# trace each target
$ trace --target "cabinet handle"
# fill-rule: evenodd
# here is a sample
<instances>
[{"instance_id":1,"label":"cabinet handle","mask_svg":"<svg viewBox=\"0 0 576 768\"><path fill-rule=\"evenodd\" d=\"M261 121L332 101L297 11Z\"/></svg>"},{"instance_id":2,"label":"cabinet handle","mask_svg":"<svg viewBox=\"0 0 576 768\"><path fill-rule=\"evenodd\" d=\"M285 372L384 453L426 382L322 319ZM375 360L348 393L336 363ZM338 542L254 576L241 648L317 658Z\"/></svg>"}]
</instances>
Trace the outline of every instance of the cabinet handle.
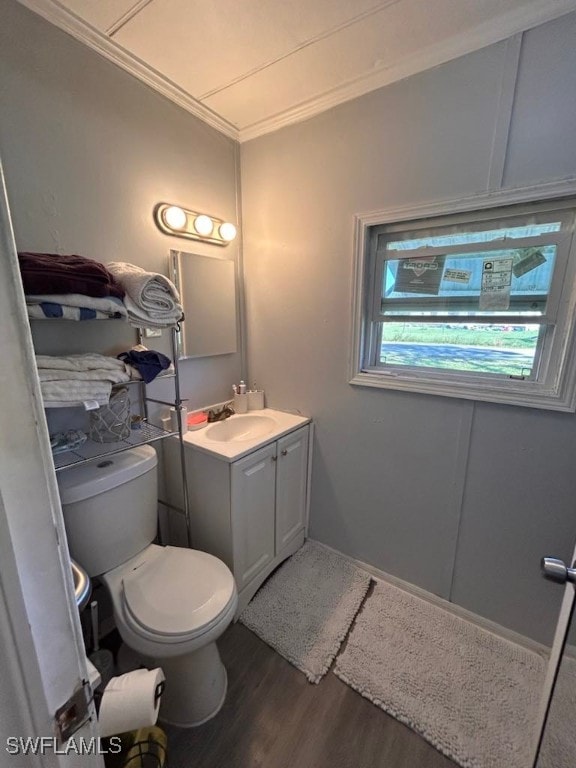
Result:
<instances>
[{"instance_id":1,"label":"cabinet handle","mask_svg":"<svg viewBox=\"0 0 576 768\"><path fill-rule=\"evenodd\" d=\"M274 462L278 461L277 460L277 456L276 455L272 455L274 456L271 456L271 460Z\"/></svg>"},{"instance_id":2,"label":"cabinet handle","mask_svg":"<svg viewBox=\"0 0 576 768\"><path fill-rule=\"evenodd\" d=\"M281 452L282 457L283 456L286 456L288 452L287 449L283 449Z\"/></svg>"}]
</instances>

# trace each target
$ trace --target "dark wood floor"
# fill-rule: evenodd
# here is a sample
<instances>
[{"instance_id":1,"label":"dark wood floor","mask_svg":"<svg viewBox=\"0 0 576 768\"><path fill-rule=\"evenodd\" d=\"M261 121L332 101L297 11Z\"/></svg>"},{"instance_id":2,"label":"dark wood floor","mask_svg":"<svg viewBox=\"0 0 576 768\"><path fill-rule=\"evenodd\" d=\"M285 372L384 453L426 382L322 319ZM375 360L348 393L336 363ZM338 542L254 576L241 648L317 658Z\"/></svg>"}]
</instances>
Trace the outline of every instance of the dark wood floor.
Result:
<instances>
[{"instance_id":1,"label":"dark wood floor","mask_svg":"<svg viewBox=\"0 0 576 768\"><path fill-rule=\"evenodd\" d=\"M455 768L456 764L439 753L416 734L389 716L342 682L331 671L316 685L309 683L303 674L286 661L244 626L238 623L231 626L218 643L224 663L228 671L229 685L227 700L221 712L207 724L195 729L181 729L165 726L168 737L168 758L170 768Z\"/></svg>"}]
</instances>

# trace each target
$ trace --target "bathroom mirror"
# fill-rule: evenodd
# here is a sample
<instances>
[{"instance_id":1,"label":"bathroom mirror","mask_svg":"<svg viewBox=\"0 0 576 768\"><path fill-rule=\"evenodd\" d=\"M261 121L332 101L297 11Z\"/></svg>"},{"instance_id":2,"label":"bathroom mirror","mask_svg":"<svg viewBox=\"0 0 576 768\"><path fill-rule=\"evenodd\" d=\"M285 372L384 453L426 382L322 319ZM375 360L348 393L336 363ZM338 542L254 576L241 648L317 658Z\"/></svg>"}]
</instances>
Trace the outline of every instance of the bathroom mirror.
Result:
<instances>
[{"instance_id":1,"label":"bathroom mirror","mask_svg":"<svg viewBox=\"0 0 576 768\"><path fill-rule=\"evenodd\" d=\"M178 358L203 357L233 353L237 351L237 321L235 270L234 260L207 256L172 250L170 254L172 279L179 291L183 307L185 320L180 328Z\"/></svg>"}]
</instances>

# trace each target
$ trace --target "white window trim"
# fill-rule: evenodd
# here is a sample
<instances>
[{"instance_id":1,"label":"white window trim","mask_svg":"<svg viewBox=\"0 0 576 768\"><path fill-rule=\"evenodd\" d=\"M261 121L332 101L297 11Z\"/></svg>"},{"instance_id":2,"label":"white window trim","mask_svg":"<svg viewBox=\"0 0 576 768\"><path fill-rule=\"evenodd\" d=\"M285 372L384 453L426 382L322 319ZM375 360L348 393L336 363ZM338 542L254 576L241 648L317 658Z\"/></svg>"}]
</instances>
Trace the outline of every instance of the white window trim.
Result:
<instances>
[{"instance_id":1,"label":"white window trim","mask_svg":"<svg viewBox=\"0 0 576 768\"><path fill-rule=\"evenodd\" d=\"M548 383L507 380L494 380L479 382L477 377L460 374L449 382L445 373L423 371L411 372L371 370L363 366L365 328L369 322L370 296L366 288L370 280L368 251L371 226L476 211L523 203L551 201L576 195L576 178L531 186L481 194L459 199L439 201L435 203L381 210L355 216L355 257L353 281L352 326L349 372L349 384L397 390L569 412L576 412L576 335L574 330L576 314L576 268L575 237L564 280L573 288L564 292L559 310L558 332L563 335L553 344L559 358L550 364L556 367L557 375L548 377Z\"/></svg>"}]
</instances>

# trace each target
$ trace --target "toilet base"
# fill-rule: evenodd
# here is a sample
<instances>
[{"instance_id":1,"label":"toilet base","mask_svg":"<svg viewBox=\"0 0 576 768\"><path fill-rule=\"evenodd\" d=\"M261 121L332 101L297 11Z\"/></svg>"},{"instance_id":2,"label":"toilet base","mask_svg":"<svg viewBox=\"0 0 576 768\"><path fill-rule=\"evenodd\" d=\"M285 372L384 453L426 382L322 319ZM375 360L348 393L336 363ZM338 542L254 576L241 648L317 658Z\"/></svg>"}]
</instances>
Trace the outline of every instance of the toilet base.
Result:
<instances>
[{"instance_id":1,"label":"toilet base","mask_svg":"<svg viewBox=\"0 0 576 768\"><path fill-rule=\"evenodd\" d=\"M195 651L181 656L166 658L148 658L142 659L147 667L162 667L166 678L165 690L162 696L159 714L159 721L175 726L184 728L197 727L211 719L219 712L225 701L227 690L227 674L215 642L211 642Z\"/></svg>"}]
</instances>

